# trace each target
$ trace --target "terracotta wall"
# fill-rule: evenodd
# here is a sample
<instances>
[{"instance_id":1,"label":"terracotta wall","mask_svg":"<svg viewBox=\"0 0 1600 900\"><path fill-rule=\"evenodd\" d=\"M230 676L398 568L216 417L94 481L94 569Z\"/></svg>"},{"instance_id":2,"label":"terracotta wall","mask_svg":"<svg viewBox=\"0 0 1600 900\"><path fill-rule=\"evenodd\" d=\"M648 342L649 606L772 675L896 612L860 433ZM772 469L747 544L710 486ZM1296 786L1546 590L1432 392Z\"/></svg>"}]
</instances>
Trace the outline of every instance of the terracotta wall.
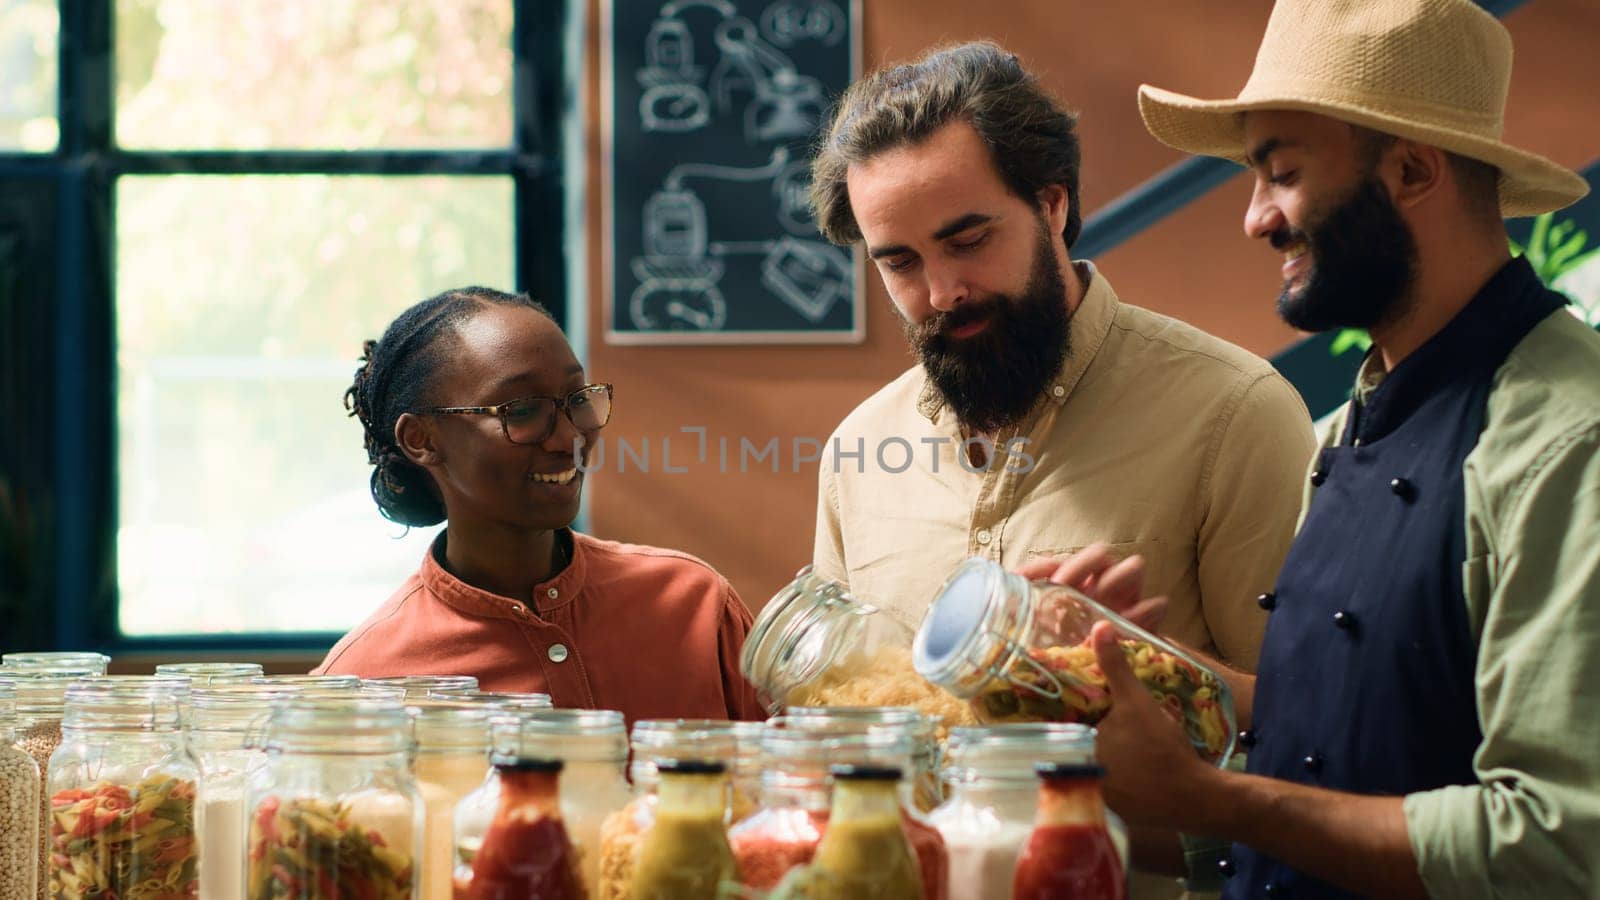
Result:
<instances>
[{"instance_id":1,"label":"terracotta wall","mask_svg":"<svg viewBox=\"0 0 1600 900\"><path fill-rule=\"evenodd\" d=\"M785 446L780 474L761 468L738 474L738 438L823 439L853 406L912 362L877 275L868 272L866 343L845 347L645 348L604 344L601 247L598 4L591 0L587 43L588 267L591 288L589 365L592 376L616 383L619 404L607 438L650 443L652 472L619 472L613 459L590 482L591 530L603 537L684 549L722 570L754 609L809 559L814 521L815 464L796 470ZM1080 111L1084 161L1082 199L1087 215L1182 157L1149 138L1139 121L1134 92L1141 81L1202 96L1232 96L1247 77L1271 4L1265 0L1161 0L1157 3L1104 3L1097 0L1009 0L976 4L946 0L863 0L865 69L905 60L938 43L989 36L1020 54L1067 103ZM1273 315L1278 263L1270 251L1247 240L1239 228L1249 188L1242 176L1097 261L1125 300L1181 318L1267 356L1296 339ZM1593 55L1600 44L1600 5L1591 0L1531 0L1507 19L1518 51L1507 120L1508 139L1576 168L1600 158L1600 123L1592 80ZM673 464L688 463L693 436L679 433L682 426L705 426L711 439L710 462L678 475L661 472L660 439L671 437ZM716 437L731 440L730 473L718 471Z\"/></svg>"}]
</instances>

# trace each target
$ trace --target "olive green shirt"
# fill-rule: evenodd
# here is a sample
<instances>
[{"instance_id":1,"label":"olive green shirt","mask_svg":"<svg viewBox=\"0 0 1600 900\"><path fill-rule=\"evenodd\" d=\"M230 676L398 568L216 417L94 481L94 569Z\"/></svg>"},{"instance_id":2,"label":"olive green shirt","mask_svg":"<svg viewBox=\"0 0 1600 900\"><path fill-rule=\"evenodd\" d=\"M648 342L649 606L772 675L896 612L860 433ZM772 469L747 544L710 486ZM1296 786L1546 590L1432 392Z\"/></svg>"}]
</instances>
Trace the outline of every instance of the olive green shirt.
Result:
<instances>
[{"instance_id":1,"label":"olive green shirt","mask_svg":"<svg viewBox=\"0 0 1600 900\"><path fill-rule=\"evenodd\" d=\"M1514 349L1496 374L1479 443L1464 462L1466 521L1465 602L1478 645L1475 681L1482 741L1473 760L1480 783L1415 793L1404 798L1404 814L1419 873L1431 896L1446 898L1537 898L1594 897L1600 889L1600 571L1600 334L1563 310L1537 325ZM1384 375L1375 353L1360 374L1357 392L1371 391ZM1343 429L1343 413L1330 421L1323 445L1331 447Z\"/></svg>"}]
</instances>

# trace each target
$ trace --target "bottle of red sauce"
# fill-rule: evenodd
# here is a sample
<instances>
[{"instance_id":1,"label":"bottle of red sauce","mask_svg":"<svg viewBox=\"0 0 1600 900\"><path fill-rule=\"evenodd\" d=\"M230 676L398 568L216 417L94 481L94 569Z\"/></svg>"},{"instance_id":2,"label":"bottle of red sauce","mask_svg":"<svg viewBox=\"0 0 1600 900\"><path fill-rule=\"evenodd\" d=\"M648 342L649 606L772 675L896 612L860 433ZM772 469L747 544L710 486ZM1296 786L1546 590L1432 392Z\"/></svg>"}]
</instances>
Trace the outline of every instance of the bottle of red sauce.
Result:
<instances>
[{"instance_id":1,"label":"bottle of red sauce","mask_svg":"<svg viewBox=\"0 0 1600 900\"><path fill-rule=\"evenodd\" d=\"M1102 768L1098 765L1042 763L1034 767L1041 780L1035 826L1019 859L1013 882L1013 900L1123 900L1128 896L1124 870L1107 828L1106 811L1101 791Z\"/></svg>"},{"instance_id":2,"label":"bottle of red sauce","mask_svg":"<svg viewBox=\"0 0 1600 900\"><path fill-rule=\"evenodd\" d=\"M454 886L454 900L580 900L586 896L579 870L577 857L560 814L558 781L563 765L561 761L498 756L492 761L498 774L500 793L495 815L469 865L459 867Z\"/></svg>"}]
</instances>

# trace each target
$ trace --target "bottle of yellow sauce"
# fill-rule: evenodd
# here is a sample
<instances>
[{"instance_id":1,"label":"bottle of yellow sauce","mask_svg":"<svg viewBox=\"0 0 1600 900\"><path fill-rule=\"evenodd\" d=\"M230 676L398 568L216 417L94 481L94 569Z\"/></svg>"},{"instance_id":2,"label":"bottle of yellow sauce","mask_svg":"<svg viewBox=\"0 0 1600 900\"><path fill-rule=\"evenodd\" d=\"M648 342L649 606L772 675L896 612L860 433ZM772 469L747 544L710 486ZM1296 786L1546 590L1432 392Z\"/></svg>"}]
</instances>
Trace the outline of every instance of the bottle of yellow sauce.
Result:
<instances>
[{"instance_id":1,"label":"bottle of yellow sauce","mask_svg":"<svg viewBox=\"0 0 1600 900\"><path fill-rule=\"evenodd\" d=\"M870 897L876 900L922 900L923 894L916 858L906 834L898 790L902 774L896 767L837 765L830 768L834 781L832 805L826 830L812 864L820 877L814 889L821 898L843 900Z\"/></svg>"},{"instance_id":2,"label":"bottle of yellow sauce","mask_svg":"<svg viewBox=\"0 0 1600 900\"><path fill-rule=\"evenodd\" d=\"M694 760L658 761L660 784L654 821L642 839L631 882L630 900L704 900L718 896L719 884L736 880L735 861L727 839L725 819L729 786L726 766L723 762Z\"/></svg>"}]
</instances>

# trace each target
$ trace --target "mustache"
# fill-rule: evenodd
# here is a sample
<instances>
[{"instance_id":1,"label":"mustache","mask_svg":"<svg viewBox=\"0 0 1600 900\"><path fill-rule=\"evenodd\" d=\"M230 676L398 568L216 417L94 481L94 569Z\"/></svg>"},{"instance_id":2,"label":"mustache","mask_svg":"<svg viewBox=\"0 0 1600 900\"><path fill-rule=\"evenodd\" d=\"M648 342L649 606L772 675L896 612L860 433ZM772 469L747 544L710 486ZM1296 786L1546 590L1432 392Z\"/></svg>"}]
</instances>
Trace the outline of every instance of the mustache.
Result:
<instances>
[{"instance_id":1,"label":"mustache","mask_svg":"<svg viewBox=\"0 0 1600 900\"><path fill-rule=\"evenodd\" d=\"M1308 236L1304 231L1284 225L1269 235L1269 242L1275 250L1282 251L1295 244L1308 242Z\"/></svg>"},{"instance_id":2,"label":"mustache","mask_svg":"<svg viewBox=\"0 0 1600 900\"><path fill-rule=\"evenodd\" d=\"M946 335L952 330L990 317L998 310L995 300L962 303L948 312L937 312L914 326L915 338L921 343Z\"/></svg>"}]
</instances>

